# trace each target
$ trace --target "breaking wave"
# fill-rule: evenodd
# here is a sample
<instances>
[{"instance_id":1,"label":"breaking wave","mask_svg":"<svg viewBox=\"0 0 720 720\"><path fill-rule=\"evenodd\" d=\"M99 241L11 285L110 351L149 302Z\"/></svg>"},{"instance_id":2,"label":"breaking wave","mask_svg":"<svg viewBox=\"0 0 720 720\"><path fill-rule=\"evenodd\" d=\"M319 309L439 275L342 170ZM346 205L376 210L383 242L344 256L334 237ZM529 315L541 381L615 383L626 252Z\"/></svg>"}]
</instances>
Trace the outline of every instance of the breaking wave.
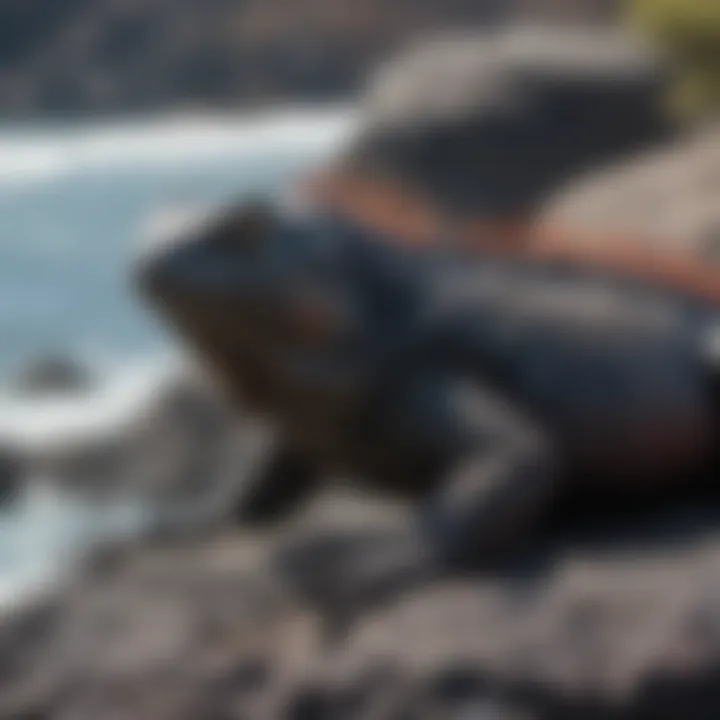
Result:
<instances>
[{"instance_id":1,"label":"breaking wave","mask_svg":"<svg viewBox=\"0 0 720 720\"><path fill-rule=\"evenodd\" d=\"M24 131L0 128L0 185L6 187L51 181L65 175L102 171L115 171L184 166L197 162L206 163L214 158L245 154L322 153L330 151L353 133L355 116L352 108L343 107L323 110L300 110L243 117L173 116L146 120L75 126L59 130L55 128Z\"/></svg>"}]
</instances>

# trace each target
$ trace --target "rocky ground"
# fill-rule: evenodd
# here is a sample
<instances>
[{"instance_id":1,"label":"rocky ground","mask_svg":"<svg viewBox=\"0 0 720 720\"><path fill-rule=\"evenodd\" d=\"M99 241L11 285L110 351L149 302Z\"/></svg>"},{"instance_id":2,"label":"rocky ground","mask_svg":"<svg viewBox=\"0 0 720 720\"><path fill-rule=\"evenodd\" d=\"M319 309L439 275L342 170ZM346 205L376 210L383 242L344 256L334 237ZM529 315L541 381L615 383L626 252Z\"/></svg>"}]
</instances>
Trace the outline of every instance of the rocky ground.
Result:
<instances>
[{"instance_id":1,"label":"rocky ground","mask_svg":"<svg viewBox=\"0 0 720 720\"><path fill-rule=\"evenodd\" d=\"M666 719L713 720L720 712L720 497L704 491L650 508L596 509L568 504L555 510L525 552L508 566L485 575L437 578L371 603L359 600L349 617L345 607L321 606L297 595L284 570L287 557L294 557L294 572L339 582L337 553L351 563L406 522L408 509L360 492L340 482L285 525L252 531L232 526L232 500L267 437L230 422L215 392L198 375L173 375L138 414L135 434L120 426L126 454L146 462L131 467L159 467L152 458L171 461L162 473L130 475L131 483L99 494L107 500L134 494L162 500L164 522L154 524L152 533L120 546L100 548L48 594L24 606L6 609L0 628L0 718L45 720L242 720L284 718L291 720L417 720ZM222 427L233 428L235 455L217 454L218 444L207 444L207 430L220 439ZM219 465L230 471L234 482L208 482ZM39 394L50 376L45 372L26 389Z\"/></svg>"},{"instance_id":2,"label":"rocky ground","mask_svg":"<svg viewBox=\"0 0 720 720\"><path fill-rule=\"evenodd\" d=\"M367 500L336 497L322 502L297 526L263 537L218 531L196 542L157 543L142 550L97 558L94 566L66 586L57 599L6 621L0 634L0 718L178 720L271 718L372 720L450 718L460 720L564 718L713 719L720 713L720 527L712 514L693 507L648 519L629 534L591 532L547 539L515 566L490 577L446 579L395 598L381 607L366 608L345 634L329 634L326 619L296 600L269 568L280 547L323 525L358 541L382 530L394 515Z\"/></svg>"}]
</instances>

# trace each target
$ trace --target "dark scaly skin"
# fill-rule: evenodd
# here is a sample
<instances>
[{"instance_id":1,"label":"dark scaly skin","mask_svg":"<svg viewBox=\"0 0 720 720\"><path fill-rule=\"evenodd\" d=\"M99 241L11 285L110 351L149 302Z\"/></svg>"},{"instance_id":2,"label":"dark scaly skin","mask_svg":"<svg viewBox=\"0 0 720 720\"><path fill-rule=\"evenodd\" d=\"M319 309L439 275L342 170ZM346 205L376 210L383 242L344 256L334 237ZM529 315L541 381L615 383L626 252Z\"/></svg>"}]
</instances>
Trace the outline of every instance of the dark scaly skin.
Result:
<instances>
[{"instance_id":1,"label":"dark scaly skin","mask_svg":"<svg viewBox=\"0 0 720 720\"><path fill-rule=\"evenodd\" d=\"M619 491L648 490L709 467L716 432L709 378L715 373L702 354L703 338L716 321L716 309L671 293L584 270L499 260L474 253L471 259L439 250L408 251L392 243L378 242L340 219L246 206L190 228L139 258L138 273L141 287L178 331L205 357L244 407L271 420L282 440L265 474L254 479L238 512L243 520L264 519L293 508L324 476L339 472L418 500L417 525L409 534L407 563L436 567L491 561L521 543L558 489L569 483L593 483Z\"/></svg>"}]
</instances>

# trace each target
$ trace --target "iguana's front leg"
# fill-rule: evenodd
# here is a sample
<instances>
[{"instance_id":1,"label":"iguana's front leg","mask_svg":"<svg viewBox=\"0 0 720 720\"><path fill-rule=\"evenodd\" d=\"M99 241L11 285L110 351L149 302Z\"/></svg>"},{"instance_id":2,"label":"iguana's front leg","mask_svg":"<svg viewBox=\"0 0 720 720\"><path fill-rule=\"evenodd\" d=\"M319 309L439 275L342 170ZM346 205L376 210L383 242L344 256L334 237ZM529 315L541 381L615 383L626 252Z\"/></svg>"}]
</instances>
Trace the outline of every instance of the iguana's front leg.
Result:
<instances>
[{"instance_id":1,"label":"iguana's front leg","mask_svg":"<svg viewBox=\"0 0 720 720\"><path fill-rule=\"evenodd\" d=\"M551 498L557 479L555 460L548 440L535 424L493 392L470 382L444 381L440 386L428 378L393 393L385 409L393 418L383 426L383 432L399 432L405 441L414 436L419 453L434 439L438 453L446 456L445 470L437 478L432 491L419 499L413 522L383 537L372 531L342 540L336 536L312 538L301 547L293 547L280 564L298 591L330 617L349 615L454 568L464 568L498 560L519 546Z\"/></svg>"},{"instance_id":2,"label":"iguana's front leg","mask_svg":"<svg viewBox=\"0 0 720 720\"><path fill-rule=\"evenodd\" d=\"M550 502L558 482L558 461L549 438L543 430L520 410L491 390L468 382L452 382L444 392L450 419L462 439L456 456L438 480L435 491L422 501L419 513L422 536L429 545L430 557L441 567L476 567L500 560L521 546L532 526Z\"/></svg>"},{"instance_id":3,"label":"iguana's front leg","mask_svg":"<svg viewBox=\"0 0 720 720\"><path fill-rule=\"evenodd\" d=\"M235 506L235 520L242 526L265 524L281 520L311 496L319 482L320 472L313 463L284 443L275 440L263 448L259 458L244 480L242 490Z\"/></svg>"}]
</instances>

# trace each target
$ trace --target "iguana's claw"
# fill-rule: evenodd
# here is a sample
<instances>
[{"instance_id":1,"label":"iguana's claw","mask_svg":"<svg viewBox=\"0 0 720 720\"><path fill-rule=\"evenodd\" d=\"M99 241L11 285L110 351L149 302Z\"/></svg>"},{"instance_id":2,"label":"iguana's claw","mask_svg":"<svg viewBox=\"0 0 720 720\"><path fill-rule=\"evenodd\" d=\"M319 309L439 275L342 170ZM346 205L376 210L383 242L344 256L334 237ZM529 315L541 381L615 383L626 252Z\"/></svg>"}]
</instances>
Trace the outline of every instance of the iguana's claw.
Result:
<instances>
[{"instance_id":1,"label":"iguana's claw","mask_svg":"<svg viewBox=\"0 0 720 720\"><path fill-rule=\"evenodd\" d=\"M434 564L419 535L408 530L394 533L363 530L365 531L327 533L310 537L281 550L277 559L276 568L292 593L321 613L328 621L348 623L359 613L391 600L419 583L430 579L435 573Z\"/></svg>"}]
</instances>

